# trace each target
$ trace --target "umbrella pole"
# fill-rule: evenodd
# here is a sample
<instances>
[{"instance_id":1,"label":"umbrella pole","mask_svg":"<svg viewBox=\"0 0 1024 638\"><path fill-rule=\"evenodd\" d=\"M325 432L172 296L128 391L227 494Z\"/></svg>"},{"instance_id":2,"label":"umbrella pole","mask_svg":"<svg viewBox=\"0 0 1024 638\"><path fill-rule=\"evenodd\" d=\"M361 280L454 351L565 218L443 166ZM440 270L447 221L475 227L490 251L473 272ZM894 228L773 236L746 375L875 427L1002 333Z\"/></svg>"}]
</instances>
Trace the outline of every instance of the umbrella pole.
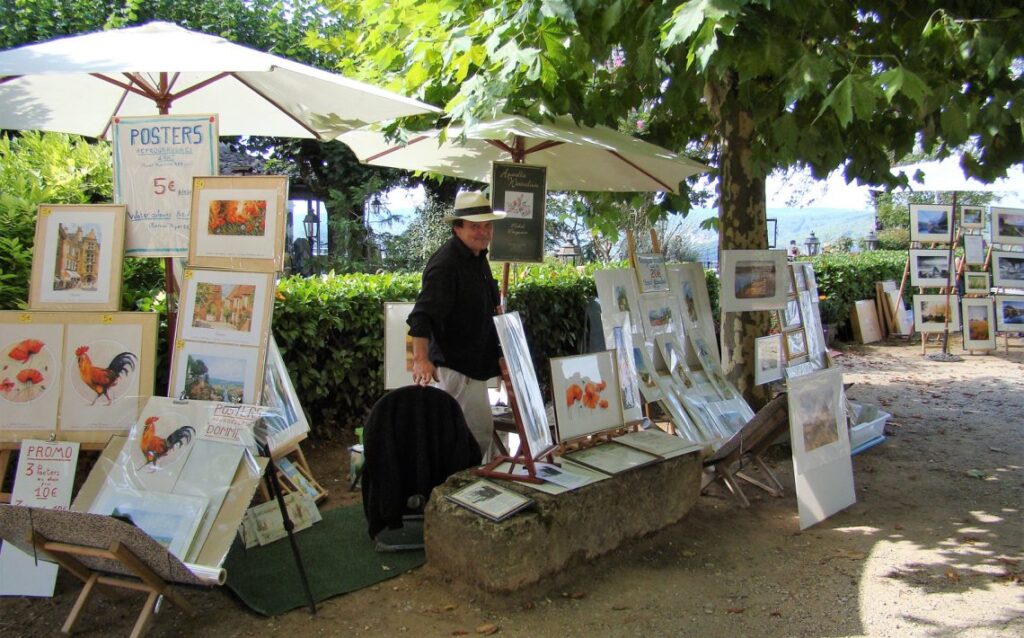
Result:
<instances>
[{"instance_id":1,"label":"umbrella pole","mask_svg":"<svg viewBox=\"0 0 1024 638\"><path fill-rule=\"evenodd\" d=\"M515 136L511 150L511 154L513 163L520 164L525 163L525 139L521 136ZM502 279L500 295L500 303L501 311L504 312L506 307L507 294L509 281L510 263L506 261L503 265L502 274ZM493 191L491 197L493 202Z\"/></svg>"}]
</instances>

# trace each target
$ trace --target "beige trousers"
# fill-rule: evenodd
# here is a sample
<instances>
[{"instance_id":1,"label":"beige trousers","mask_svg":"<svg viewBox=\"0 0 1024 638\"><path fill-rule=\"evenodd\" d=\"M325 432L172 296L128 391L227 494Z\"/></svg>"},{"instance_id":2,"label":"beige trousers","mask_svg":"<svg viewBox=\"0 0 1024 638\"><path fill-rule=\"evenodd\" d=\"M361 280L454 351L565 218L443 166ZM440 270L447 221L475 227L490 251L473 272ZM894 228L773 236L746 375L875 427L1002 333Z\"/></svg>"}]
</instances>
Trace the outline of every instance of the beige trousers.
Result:
<instances>
[{"instance_id":1,"label":"beige trousers","mask_svg":"<svg viewBox=\"0 0 1024 638\"><path fill-rule=\"evenodd\" d=\"M479 445L485 463L489 461L493 455L493 419L488 394L487 382L473 379L452 369L438 366L437 371L439 381L437 386L454 397L461 407L469 428Z\"/></svg>"}]
</instances>

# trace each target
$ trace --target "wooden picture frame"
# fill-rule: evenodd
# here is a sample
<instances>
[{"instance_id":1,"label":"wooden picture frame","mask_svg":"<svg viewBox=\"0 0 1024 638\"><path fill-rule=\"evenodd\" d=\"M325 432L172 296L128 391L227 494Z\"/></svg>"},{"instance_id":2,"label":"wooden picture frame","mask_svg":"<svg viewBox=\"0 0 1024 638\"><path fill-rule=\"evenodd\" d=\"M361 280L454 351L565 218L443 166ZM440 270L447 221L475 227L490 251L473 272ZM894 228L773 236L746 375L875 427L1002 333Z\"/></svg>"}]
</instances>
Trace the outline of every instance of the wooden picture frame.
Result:
<instances>
[{"instance_id":1,"label":"wooden picture frame","mask_svg":"<svg viewBox=\"0 0 1024 638\"><path fill-rule=\"evenodd\" d=\"M409 328L406 321L414 306L415 302L385 302L384 307L385 338L384 343L384 386L387 391L415 383L412 373L412 338L408 333Z\"/></svg>"},{"instance_id":2,"label":"wooden picture frame","mask_svg":"<svg viewBox=\"0 0 1024 638\"><path fill-rule=\"evenodd\" d=\"M191 268L185 268L183 275L183 284L180 299L176 336L181 339L258 347L264 344L269 333L276 289L274 273L261 272L245 272Z\"/></svg>"},{"instance_id":3,"label":"wooden picture frame","mask_svg":"<svg viewBox=\"0 0 1024 638\"><path fill-rule=\"evenodd\" d=\"M665 256L660 253L635 253L633 261L640 293L663 292L669 291Z\"/></svg>"},{"instance_id":4,"label":"wooden picture frame","mask_svg":"<svg viewBox=\"0 0 1024 638\"><path fill-rule=\"evenodd\" d=\"M275 272L283 269L287 213L288 181L287 176L203 176L193 178L192 209L189 248L189 266L201 268L219 268L255 272Z\"/></svg>"},{"instance_id":5,"label":"wooden picture frame","mask_svg":"<svg viewBox=\"0 0 1024 638\"><path fill-rule=\"evenodd\" d=\"M990 293L991 289L991 276L989 272L966 271L963 273L964 281L964 294L982 294L986 295Z\"/></svg>"},{"instance_id":6,"label":"wooden picture frame","mask_svg":"<svg viewBox=\"0 0 1024 638\"><path fill-rule=\"evenodd\" d=\"M587 354L550 358L552 391L556 420L557 439L560 443L623 427L624 421L616 358L614 350L607 350Z\"/></svg>"},{"instance_id":7,"label":"wooden picture frame","mask_svg":"<svg viewBox=\"0 0 1024 638\"><path fill-rule=\"evenodd\" d=\"M996 330L1000 332L1024 332L1024 295L995 295L996 319Z\"/></svg>"},{"instance_id":8,"label":"wooden picture frame","mask_svg":"<svg viewBox=\"0 0 1024 638\"><path fill-rule=\"evenodd\" d=\"M1024 289L1024 252L1013 252L991 251L992 265L991 270L993 277L993 286L1001 288L1007 288Z\"/></svg>"},{"instance_id":9,"label":"wooden picture frame","mask_svg":"<svg viewBox=\"0 0 1024 638\"><path fill-rule=\"evenodd\" d=\"M945 249L911 249L909 253L911 282L912 287L931 288L947 287L951 285L950 252Z\"/></svg>"},{"instance_id":10,"label":"wooden picture frame","mask_svg":"<svg viewBox=\"0 0 1024 638\"><path fill-rule=\"evenodd\" d=\"M111 204L83 205L43 204L38 207L29 293L29 309L38 310L115 311L120 308L125 235L126 206Z\"/></svg>"},{"instance_id":11,"label":"wooden picture frame","mask_svg":"<svg viewBox=\"0 0 1024 638\"><path fill-rule=\"evenodd\" d=\"M963 298L961 302L963 330L963 350L994 350L996 346L996 324L993 300L989 298Z\"/></svg>"},{"instance_id":12,"label":"wooden picture frame","mask_svg":"<svg viewBox=\"0 0 1024 638\"><path fill-rule=\"evenodd\" d=\"M788 296L788 287L789 267L785 250L723 250L721 258L721 270L722 282L720 294L721 309L726 312L736 312L785 309Z\"/></svg>"},{"instance_id":13,"label":"wooden picture frame","mask_svg":"<svg viewBox=\"0 0 1024 638\"><path fill-rule=\"evenodd\" d=\"M798 360L809 355L809 348L806 335L803 327L798 329L782 333L787 362Z\"/></svg>"},{"instance_id":14,"label":"wooden picture frame","mask_svg":"<svg viewBox=\"0 0 1024 638\"><path fill-rule=\"evenodd\" d=\"M266 358L266 346L254 347L177 339L173 348L170 377L171 397L187 399L220 401L226 403L258 404L262 396L263 369Z\"/></svg>"},{"instance_id":15,"label":"wooden picture frame","mask_svg":"<svg viewBox=\"0 0 1024 638\"><path fill-rule=\"evenodd\" d=\"M997 207L991 207L990 211L991 219L991 240L993 244L1012 245L1024 245L1024 209Z\"/></svg>"},{"instance_id":16,"label":"wooden picture frame","mask_svg":"<svg viewBox=\"0 0 1024 638\"><path fill-rule=\"evenodd\" d=\"M959 206L960 218L960 227L965 230L970 229L975 229L979 230L984 228L985 220L985 208L982 206Z\"/></svg>"},{"instance_id":17,"label":"wooden picture frame","mask_svg":"<svg viewBox=\"0 0 1024 638\"><path fill-rule=\"evenodd\" d=\"M639 290L635 274L629 269L605 269L594 272L595 285L603 314L618 312L628 312L633 328L639 330L643 327L639 297Z\"/></svg>"},{"instance_id":18,"label":"wooden picture frame","mask_svg":"<svg viewBox=\"0 0 1024 638\"><path fill-rule=\"evenodd\" d=\"M799 299L795 296L787 300L785 308L779 311L780 326L782 330L791 330L802 327L804 324Z\"/></svg>"},{"instance_id":19,"label":"wooden picture frame","mask_svg":"<svg viewBox=\"0 0 1024 638\"><path fill-rule=\"evenodd\" d=\"M913 314L916 331L924 333L944 332L947 328L946 317L948 312L949 317L948 324L948 329L952 331L960 330L960 319L955 296L950 297L944 294L935 294L931 295L913 295Z\"/></svg>"},{"instance_id":20,"label":"wooden picture frame","mask_svg":"<svg viewBox=\"0 0 1024 638\"><path fill-rule=\"evenodd\" d=\"M926 243L943 243L947 244L952 241L951 230L953 219L952 205L910 204L910 215L911 219L910 236L911 241Z\"/></svg>"},{"instance_id":21,"label":"wooden picture frame","mask_svg":"<svg viewBox=\"0 0 1024 638\"><path fill-rule=\"evenodd\" d=\"M642 357L635 342L628 312L619 312L602 315L602 325L606 346L614 350L618 371L623 417L625 423L643 418L643 399L640 392L641 379L636 364L638 356Z\"/></svg>"},{"instance_id":22,"label":"wooden picture frame","mask_svg":"<svg viewBox=\"0 0 1024 638\"><path fill-rule=\"evenodd\" d=\"M783 373L783 347L781 334L774 334L755 339L755 351L754 355L755 365L755 384L760 385L782 379Z\"/></svg>"}]
</instances>

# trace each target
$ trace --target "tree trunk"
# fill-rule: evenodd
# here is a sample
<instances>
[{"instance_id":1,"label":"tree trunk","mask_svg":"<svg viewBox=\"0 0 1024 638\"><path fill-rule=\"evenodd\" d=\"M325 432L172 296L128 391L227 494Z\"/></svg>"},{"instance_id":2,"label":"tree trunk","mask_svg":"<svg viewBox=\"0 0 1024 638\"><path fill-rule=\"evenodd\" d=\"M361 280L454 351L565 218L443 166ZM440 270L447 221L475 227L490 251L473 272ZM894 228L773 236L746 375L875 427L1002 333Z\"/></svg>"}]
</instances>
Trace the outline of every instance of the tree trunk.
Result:
<instances>
[{"instance_id":1,"label":"tree trunk","mask_svg":"<svg viewBox=\"0 0 1024 638\"><path fill-rule=\"evenodd\" d=\"M752 146L754 131L753 121L749 110L737 103L734 86L719 86L717 96L718 126L721 137L719 190L719 251L734 249L767 249L766 193L764 176L757 173L753 165ZM768 334L770 327L770 313L765 311L755 312L722 312L720 337L724 372L755 410L767 403L768 395L767 387L754 384L754 363L755 339Z\"/></svg>"}]
</instances>

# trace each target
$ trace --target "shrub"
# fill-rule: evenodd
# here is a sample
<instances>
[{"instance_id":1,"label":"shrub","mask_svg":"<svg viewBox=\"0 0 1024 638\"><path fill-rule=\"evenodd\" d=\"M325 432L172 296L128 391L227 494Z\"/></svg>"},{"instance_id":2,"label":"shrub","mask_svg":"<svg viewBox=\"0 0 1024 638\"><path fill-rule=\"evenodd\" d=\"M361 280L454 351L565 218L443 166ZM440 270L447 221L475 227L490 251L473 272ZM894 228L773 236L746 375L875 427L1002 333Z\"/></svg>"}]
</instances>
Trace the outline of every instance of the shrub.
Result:
<instances>
[{"instance_id":1,"label":"shrub","mask_svg":"<svg viewBox=\"0 0 1024 638\"><path fill-rule=\"evenodd\" d=\"M834 253L820 255L811 259L814 268L819 294L823 298L819 305L822 322L840 324L848 320L854 301L875 298L875 282L886 280L901 280L908 255L902 251L872 251L852 254Z\"/></svg>"},{"instance_id":2,"label":"shrub","mask_svg":"<svg viewBox=\"0 0 1024 638\"><path fill-rule=\"evenodd\" d=\"M877 233L878 242L878 249L883 250L894 250L905 251L909 249L910 245L910 233L909 228L896 227L894 228L887 228L882 230Z\"/></svg>"}]
</instances>

